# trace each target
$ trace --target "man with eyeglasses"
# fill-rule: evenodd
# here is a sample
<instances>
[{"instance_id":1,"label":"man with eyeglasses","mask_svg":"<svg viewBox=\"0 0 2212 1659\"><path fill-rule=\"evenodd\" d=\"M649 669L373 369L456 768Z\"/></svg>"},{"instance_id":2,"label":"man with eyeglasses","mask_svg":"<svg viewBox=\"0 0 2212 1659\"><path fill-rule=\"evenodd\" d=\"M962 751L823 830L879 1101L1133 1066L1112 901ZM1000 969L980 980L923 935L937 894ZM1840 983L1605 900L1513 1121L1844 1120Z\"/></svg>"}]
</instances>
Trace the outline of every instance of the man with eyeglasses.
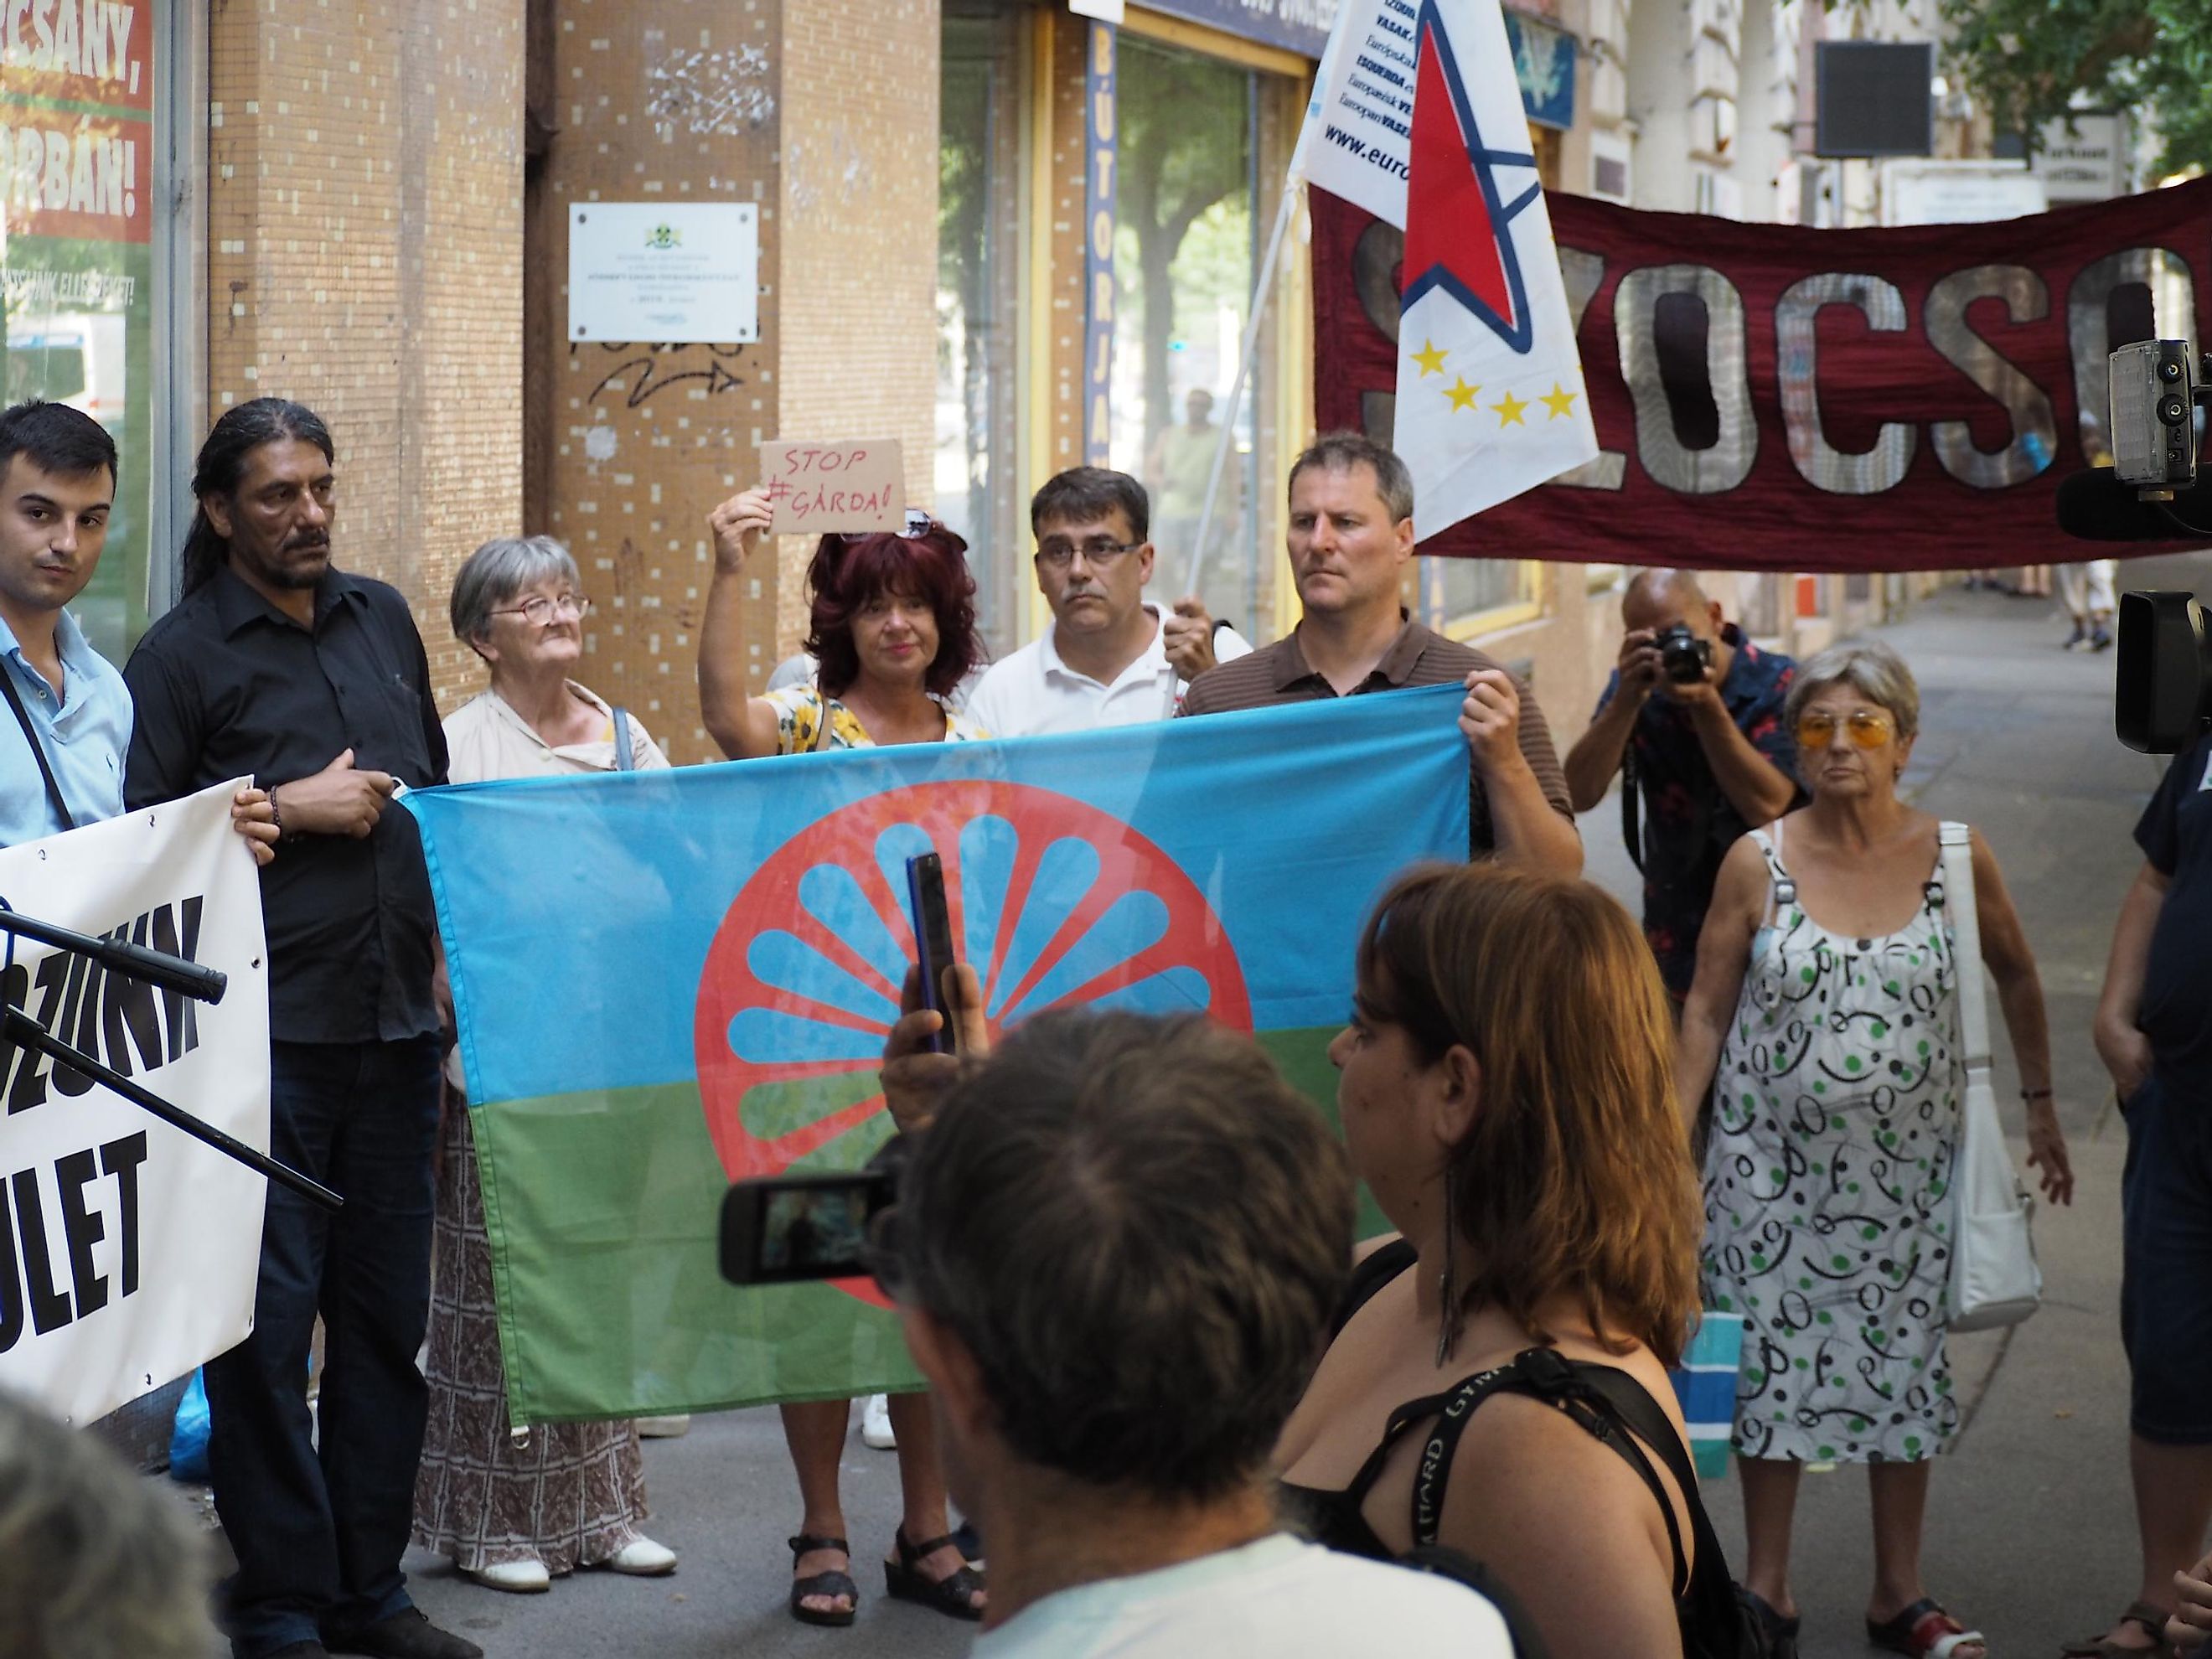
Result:
<instances>
[{"instance_id":1,"label":"man with eyeglasses","mask_svg":"<svg viewBox=\"0 0 2212 1659\"><path fill-rule=\"evenodd\" d=\"M1802 803L1795 747L1781 716L1796 669L1791 658L1755 647L1685 569L1650 569L1632 577L1621 606L1626 630L1618 661L1589 727L1565 758L1565 775L1577 811L1588 812L1601 802L1616 773L1625 772L1621 787L1624 839L1644 879L1644 927L1670 996L1679 1006L1694 978L1698 940L1723 860L1736 839ZM1675 678L1670 661L1690 677Z\"/></svg>"},{"instance_id":2,"label":"man with eyeglasses","mask_svg":"<svg viewBox=\"0 0 2212 1659\"><path fill-rule=\"evenodd\" d=\"M1045 634L988 669L968 702L966 712L995 738L1144 723L1174 714L1187 682L1216 664L1247 654L1251 647L1227 626L1217 626L1197 601L1186 599L1166 614L1142 597L1156 562L1148 536L1148 500L1142 487L1126 473L1082 466L1054 476L1036 493L1031 504L1036 577L1054 619Z\"/></svg>"},{"instance_id":3,"label":"man with eyeglasses","mask_svg":"<svg viewBox=\"0 0 2212 1659\"><path fill-rule=\"evenodd\" d=\"M222 1617L236 1659L322 1659L331 1650L394 1659L481 1659L478 1646L432 1626L409 1599L403 1571L428 1394L415 1358L427 1328L441 1042L433 982L437 939L424 853L411 815L388 808L397 790L445 783L449 763L423 645L401 593L331 565L335 449L324 421L301 404L261 398L226 410L199 453L192 487L198 506L184 550L181 600L148 631L124 672L137 709L124 782L127 805L136 810L250 772L268 787L282 853L262 873L271 1042L270 1153L343 1194L335 1217L270 1184L252 1334L205 1367L214 1498L239 1569L222 1588ZM319 1312L328 1330L318 1419L306 1400L311 1338Z\"/></svg>"}]
</instances>

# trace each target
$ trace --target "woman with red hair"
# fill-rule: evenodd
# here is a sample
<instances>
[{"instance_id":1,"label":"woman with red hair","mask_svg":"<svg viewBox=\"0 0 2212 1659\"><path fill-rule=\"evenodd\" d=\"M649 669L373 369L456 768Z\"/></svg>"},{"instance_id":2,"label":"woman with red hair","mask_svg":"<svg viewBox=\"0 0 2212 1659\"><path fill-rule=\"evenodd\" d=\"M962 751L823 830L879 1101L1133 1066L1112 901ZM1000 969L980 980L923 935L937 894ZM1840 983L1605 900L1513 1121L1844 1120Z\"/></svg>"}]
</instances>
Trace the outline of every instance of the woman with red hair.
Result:
<instances>
[{"instance_id":1,"label":"woman with red hair","mask_svg":"<svg viewBox=\"0 0 2212 1659\"><path fill-rule=\"evenodd\" d=\"M701 634L699 673L703 725L730 759L889 744L975 739L988 734L951 708L946 698L981 657L964 541L934 520L916 534L824 535L807 572L811 617L805 647L819 665L814 680L757 697L747 696L742 642L742 572L771 525L771 503L761 489L737 495L710 514L716 561ZM888 1593L960 1619L981 1620L986 1598L983 1577L948 1534L947 1492L926 1395L893 1395L889 1404L903 1491L903 1514L885 1570ZM843 1524L838 1477L850 1401L784 1404L781 1417L800 1488L804 1519L789 1542L794 1556L789 1610L802 1623L848 1626L860 1601Z\"/></svg>"},{"instance_id":2,"label":"woman with red hair","mask_svg":"<svg viewBox=\"0 0 2212 1659\"><path fill-rule=\"evenodd\" d=\"M753 489L726 501L710 515L717 559L702 632L699 674L703 724L725 755L732 759L871 745L976 738L988 734L952 710L946 699L981 657L963 540L934 520L916 534L824 535L810 565L811 623L805 648L819 665L814 682L756 697L746 695L741 640L741 574L772 520L766 493Z\"/></svg>"}]
</instances>

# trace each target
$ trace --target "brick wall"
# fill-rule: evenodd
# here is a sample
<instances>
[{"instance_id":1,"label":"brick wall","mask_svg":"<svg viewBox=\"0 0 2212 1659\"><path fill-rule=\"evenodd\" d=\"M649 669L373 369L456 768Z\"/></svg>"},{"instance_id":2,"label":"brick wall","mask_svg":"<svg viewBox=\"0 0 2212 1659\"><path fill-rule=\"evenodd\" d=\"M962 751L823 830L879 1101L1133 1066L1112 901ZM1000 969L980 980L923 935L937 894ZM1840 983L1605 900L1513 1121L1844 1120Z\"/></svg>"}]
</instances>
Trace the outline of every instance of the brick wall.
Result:
<instances>
[{"instance_id":1,"label":"brick wall","mask_svg":"<svg viewBox=\"0 0 2212 1659\"><path fill-rule=\"evenodd\" d=\"M473 657L453 640L443 619L453 569L481 539L520 527L523 0L233 0L210 11L209 402L211 416L253 396L283 395L310 404L329 422L338 452L339 507L333 542L341 564L398 585L416 610L441 697L449 706L479 684Z\"/></svg>"},{"instance_id":2,"label":"brick wall","mask_svg":"<svg viewBox=\"0 0 2212 1659\"><path fill-rule=\"evenodd\" d=\"M933 502L938 331L936 312L941 19L937 0L816 0L787 8L784 23L781 285L789 304L781 355L780 434L793 438L846 440L896 436L902 443L909 504ZM777 641L793 649L805 629L805 571L814 545L810 538L781 538Z\"/></svg>"}]
</instances>

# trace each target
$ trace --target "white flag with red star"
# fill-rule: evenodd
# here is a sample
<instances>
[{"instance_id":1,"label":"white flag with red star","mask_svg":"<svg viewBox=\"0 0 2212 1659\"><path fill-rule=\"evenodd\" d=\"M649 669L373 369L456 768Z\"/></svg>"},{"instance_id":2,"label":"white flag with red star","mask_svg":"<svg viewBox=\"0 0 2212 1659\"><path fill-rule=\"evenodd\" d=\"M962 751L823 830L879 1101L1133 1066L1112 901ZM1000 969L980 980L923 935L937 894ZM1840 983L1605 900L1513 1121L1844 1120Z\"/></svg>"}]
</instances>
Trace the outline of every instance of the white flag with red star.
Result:
<instances>
[{"instance_id":1,"label":"white flag with red star","mask_svg":"<svg viewBox=\"0 0 2212 1659\"><path fill-rule=\"evenodd\" d=\"M1415 483L1417 529L1424 539L1597 456L1569 309L1498 0L1345 0L1292 167L1310 179L1404 229L1395 447L1409 465Z\"/></svg>"}]
</instances>

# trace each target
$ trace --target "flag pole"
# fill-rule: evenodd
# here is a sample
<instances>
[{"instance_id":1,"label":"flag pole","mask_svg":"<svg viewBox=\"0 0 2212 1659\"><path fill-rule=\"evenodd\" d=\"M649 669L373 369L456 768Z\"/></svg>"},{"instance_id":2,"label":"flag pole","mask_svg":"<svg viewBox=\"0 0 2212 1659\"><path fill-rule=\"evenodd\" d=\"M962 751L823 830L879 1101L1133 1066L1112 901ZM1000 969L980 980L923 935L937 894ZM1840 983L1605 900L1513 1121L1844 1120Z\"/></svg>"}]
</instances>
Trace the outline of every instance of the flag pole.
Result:
<instances>
[{"instance_id":1,"label":"flag pole","mask_svg":"<svg viewBox=\"0 0 2212 1659\"><path fill-rule=\"evenodd\" d=\"M1220 428L1182 593L1196 595L1207 539L1227 459L1234 441L1234 428L1255 355L1261 323L1271 297L1283 243L1296 208L1298 174L1294 168L1286 177L1284 190L1262 261L1240 348L1239 361Z\"/></svg>"}]
</instances>

